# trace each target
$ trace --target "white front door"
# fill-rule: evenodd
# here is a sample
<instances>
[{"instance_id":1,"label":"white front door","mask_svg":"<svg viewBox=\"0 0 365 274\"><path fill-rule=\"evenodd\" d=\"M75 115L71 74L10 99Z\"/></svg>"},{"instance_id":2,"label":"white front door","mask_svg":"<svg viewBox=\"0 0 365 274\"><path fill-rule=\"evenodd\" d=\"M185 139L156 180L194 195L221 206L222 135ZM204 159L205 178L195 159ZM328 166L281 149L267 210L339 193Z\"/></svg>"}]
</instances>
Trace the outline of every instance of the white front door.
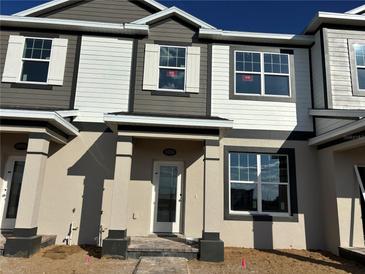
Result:
<instances>
[{"instance_id":1,"label":"white front door","mask_svg":"<svg viewBox=\"0 0 365 274\"><path fill-rule=\"evenodd\" d=\"M183 168L183 162L165 162L159 161L154 163L154 177L153 181L154 187L152 202L153 214L152 213L153 219L152 223L153 225L152 232L162 232L181 233L180 229L181 211L183 199L182 194Z\"/></svg>"},{"instance_id":2,"label":"white front door","mask_svg":"<svg viewBox=\"0 0 365 274\"><path fill-rule=\"evenodd\" d=\"M15 223L18 207L21 187L24 169L25 161L25 157L21 156L10 156L7 162L5 168L4 178L0 195L0 211L1 229L12 229L15 227Z\"/></svg>"}]
</instances>

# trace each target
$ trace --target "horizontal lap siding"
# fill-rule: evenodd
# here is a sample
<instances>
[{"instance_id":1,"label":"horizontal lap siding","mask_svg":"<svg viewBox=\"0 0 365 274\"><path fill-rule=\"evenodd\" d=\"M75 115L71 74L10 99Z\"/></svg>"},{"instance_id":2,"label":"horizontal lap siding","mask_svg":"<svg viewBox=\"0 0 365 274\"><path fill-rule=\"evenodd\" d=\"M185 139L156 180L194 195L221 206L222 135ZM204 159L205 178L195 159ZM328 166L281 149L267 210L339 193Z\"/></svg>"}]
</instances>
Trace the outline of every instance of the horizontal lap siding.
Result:
<instances>
[{"instance_id":1,"label":"horizontal lap siding","mask_svg":"<svg viewBox=\"0 0 365 274\"><path fill-rule=\"evenodd\" d=\"M329 92L330 90L332 97L333 108L338 109L361 109L365 108L365 97L357 96L353 96L352 77L356 77L355 75L351 75L350 56L348 44L349 39L360 40L364 40L365 44L365 31L340 30L330 29L325 29L325 33L328 47L326 48L329 66L327 70L329 74L330 82Z\"/></svg>"},{"instance_id":2,"label":"horizontal lap siding","mask_svg":"<svg viewBox=\"0 0 365 274\"><path fill-rule=\"evenodd\" d=\"M77 118L77 121L83 121L102 122L104 113L123 111L127 111L129 98L130 86L130 77L133 41L129 40L119 40L115 38L99 37L83 36L82 39L78 78L76 91L75 108L80 110L80 114Z\"/></svg>"},{"instance_id":3,"label":"horizontal lap siding","mask_svg":"<svg viewBox=\"0 0 365 274\"><path fill-rule=\"evenodd\" d=\"M1 83L0 102L0 107L13 108L42 109L69 109L70 107L72 95L72 87L75 63L75 58L77 43L77 36L73 35L64 35L60 34L59 38L68 39L68 43L64 78L62 86L53 86L51 90L31 88L24 88L12 87L12 84L8 83ZM2 77L8 45L9 35L21 35L21 32L3 30L1 31L0 52L0 76ZM38 31L36 35L42 35ZM45 33L46 38L49 33Z\"/></svg>"},{"instance_id":4,"label":"horizontal lap siding","mask_svg":"<svg viewBox=\"0 0 365 274\"><path fill-rule=\"evenodd\" d=\"M316 118L316 130L317 135L323 134L330 131L341 127L350 123L354 122L354 120L339 119L327 118Z\"/></svg>"},{"instance_id":5,"label":"horizontal lap siding","mask_svg":"<svg viewBox=\"0 0 365 274\"><path fill-rule=\"evenodd\" d=\"M78 20L95 21L115 23L120 23L131 22L149 15L151 14L151 11L138 5L127 0L94 0L92 1L87 1L66 7L54 12L48 14L42 15L45 17L63 19L71 19Z\"/></svg>"},{"instance_id":6,"label":"horizontal lap siding","mask_svg":"<svg viewBox=\"0 0 365 274\"><path fill-rule=\"evenodd\" d=\"M192 43L194 37L196 33L193 29L173 19L168 19L151 26L148 40L139 40L138 43L136 69L136 74L134 108L134 112L143 112L165 114L198 115L206 115L207 72L207 59L208 49L206 44L198 43ZM151 95L151 91L142 90L143 80L145 45L147 43L154 43L154 41L164 41L181 43L190 43L194 46L198 46L201 48L200 73L200 89L198 94L190 94L190 96L188 97Z\"/></svg>"},{"instance_id":7,"label":"horizontal lap siding","mask_svg":"<svg viewBox=\"0 0 365 274\"><path fill-rule=\"evenodd\" d=\"M305 49L295 49L295 78L296 96L296 103L246 100L229 100L229 54L230 50L229 46L213 45L212 82L212 115L234 120L234 128L265 130L289 130L312 131L312 122L308 114L308 110L311 105L309 73L309 62L308 51Z\"/></svg>"}]
</instances>

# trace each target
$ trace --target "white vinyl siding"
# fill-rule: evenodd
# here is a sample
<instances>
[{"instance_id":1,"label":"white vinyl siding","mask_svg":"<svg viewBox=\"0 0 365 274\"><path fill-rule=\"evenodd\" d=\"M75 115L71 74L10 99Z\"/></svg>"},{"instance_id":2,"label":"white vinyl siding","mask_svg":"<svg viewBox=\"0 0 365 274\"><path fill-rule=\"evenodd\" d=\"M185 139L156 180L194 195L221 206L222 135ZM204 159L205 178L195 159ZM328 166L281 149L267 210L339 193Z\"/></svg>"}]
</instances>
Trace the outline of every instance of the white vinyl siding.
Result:
<instances>
[{"instance_id":1,"label":"white vinyl siding","mask_svg":"<svg viewBox=\"0 0 365 274\"><path fill-rule=\"evenodd\" d=\"M25 37L16 35L10 35L9 40L8 48L6 56L4 69L2 77L2 81L5 82L15 82L19 81L22 65L22 57L24 49L25 39Z\"/></svg>"},{"instance_id":2,"label":"white vinyl siding","mask_svg":"<svg viewBox=\"0 0 365 274\"><path fill-rule=\"evenodd\" d=\"M327 68L328 78L329 78L328 89L332 98L332 108L337 109L365 109L365 96L354 96L352 84L352 77L356 77L356 75L351 75L349 42L351 39L359 41L363 40L365 44L365 32L363 31L344 30L328 29L324 29L326 52L326 56L328 59L329 68Z\"/></svg>"},{"instance_id":3,"label":"white vinyl siding","mask_svg":"<svg viewBox=\"0 0 365 274\"><path fill-rule=\"evenodd\" d=\"M114 38L83 36L82 39L79 68L75 101L75 109L79 109L80 113L76 120L77 121L102 122L104 113L124 111L128 111L128 106L130 87L130 78L133 42L129 40L121 40Z\"/></svg>"},{"instance_id":4,"label":"white vinyl siding","mask_svg":"<svg viewBox=\"0 0 365 274\"><path fill-rule=\"evenodd\" d=\"M295 84L296 94L296 102L282 102L266 101L244 100L230 100L229 95L229 80L230 75L229 70L230 66L229 61L230 47L225 45L213 45L212 52L212 116L218 116L224 118L230 119L234 121L234 128L264 130L283 130L288 131L292 130L303 131L313 131L311 116L308 115L308 110L311 106L311 97L309 75L309 58L307 49L294 49Z\"/></svg>"}]
</instances>

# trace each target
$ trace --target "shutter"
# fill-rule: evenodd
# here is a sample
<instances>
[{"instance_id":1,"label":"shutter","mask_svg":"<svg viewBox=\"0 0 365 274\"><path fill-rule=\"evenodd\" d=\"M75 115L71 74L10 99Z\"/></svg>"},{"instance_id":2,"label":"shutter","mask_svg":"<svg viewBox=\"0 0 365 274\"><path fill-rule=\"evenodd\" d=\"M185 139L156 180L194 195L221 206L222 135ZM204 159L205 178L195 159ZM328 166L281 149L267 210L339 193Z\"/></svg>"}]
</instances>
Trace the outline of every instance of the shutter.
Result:
<instances>
[{"instance_id":1,"label":"shutter","mask_svg":"<svg viewBox=\"0 0 365 274\"><path fill-rule=\"evenodd\" d=\"M199 92L200 84L200 47L188 47L187 51L187 55L186 80L186 92L194 93L198 93Z\"/></svg>"},{"instance_id":2,"label":"shutter","mask_svg":"<svg viewBox=\"0 0 365 274\"><path fill-rule=\"evenodd\" d=\"M48 80L47 83L51 85L62 85L63 83L66 59L67 48L68 40L66 39L58 39L58 38L52 40L52 46L50 60L48 76Z\"/></svg>"},{"instance_id":3,"label":"shutter","mask_svg":"<svg viewBox=\"0 0 365 274\"><path fill-rule=\"evenodd\" d=\"M7 51L2 79L3 82L16 82L20 80L20 76L22 65L22 57L24 50L25 37L21 36L10 35L9 38L8 48Z\"/></svg>"},{"instance_id":4,"label":"shutter","mask_svg":"<svg viewBox=\"0 0 365 274\"><path fill-rule=\"evenodd\" d=\"M160 48L159 45L153 44L146 44L145 47L144 71L143 82L143 89L146 90L156 90L158 86L158 76L159 56L159 52Z\"/></svg>"}]
</instances>

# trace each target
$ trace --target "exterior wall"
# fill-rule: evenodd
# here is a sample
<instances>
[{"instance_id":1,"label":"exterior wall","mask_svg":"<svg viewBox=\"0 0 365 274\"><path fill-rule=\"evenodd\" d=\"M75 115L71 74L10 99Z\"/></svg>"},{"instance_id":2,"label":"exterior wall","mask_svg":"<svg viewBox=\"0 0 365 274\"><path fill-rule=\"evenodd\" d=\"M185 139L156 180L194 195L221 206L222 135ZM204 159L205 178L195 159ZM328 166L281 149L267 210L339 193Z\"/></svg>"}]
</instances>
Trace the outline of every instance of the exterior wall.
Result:
<instances>
[{"instance_id":1,"label":"exterior wall","mask_svg":"<svg viewBox=\"0 0 365 274\"><path fill-rule=\"evenodd\" d=\"M148 39L139 40L136 61L136 73L133 110L136 112L143 112L160 114L185 115L195 115L206 116L207 83L208 63L208 45L195 40L198 29L194 29L177 19L169 18L150 26L150 31ZM143 82L145 45L147 43L152 43L176 45L185 45L198 46L201 48L200 63L200 88L199 93L182 94L181 92L159 93L156 94L152 91L142 89Z\"/></svg>"},{"instance_id":2,"label":"exterior wall","mask_svg":"<svg viewBox=\"0 0 365 274\"><path fill-rule=\"evenodd\" d=\"M234 128L246 129L300 131L313 131L312 121L308 114L308 110L311 106L311 100L309 58L309 54L307 49L294 49L294 70L295 77L291 78L295 83L295 87L296 97L295 102L283 102L255 100L232 100L229 98L230 90L230 45L222 45L214 44L212 51L212 116L218 116L224 118L230 119L234 121ZM257 47L256 51L260 51L262 47ZM278 50L278 48L272 48L272 50Z\"/></svg>"},{"instance_id":3,"label":"exterior wall","mask_svg":"<svg viewBox=\"0 0 365 274\"><path fill-rule=\"evenodd\" d=\"M39 15L37 16L52 18L81 20L105 22L116 23L120 23L131 22L149 15L154 11L145 5L141 4L136 1L122 0L93 0L91 1L83 1L80 3L72 4L68 6L55 11Z\"/></svg>"},{"instance_id":4,"label":"exterior wall","mask_svg":"<svg viewBox=\"0 0 365 274\"><path fill-rule=\"evenodd\" d=\"M326 68L328 76L328 84L327 82L330 103L328 107L336 109L365 109L365 96L353 96L352 77L357 77L351 74L351 68L349 48L349 43L352 39L357 40L361 40L365 43L365 31L346 30L324 29L324 33L325 49L328 67Z\"/></svg>"},{"instance_id":5,"label":"exterior wall","mask_svg":"<svg viewBox=\"0 0 365 274\"><path fill-rule=\"evenodd\" d=\"M1 29L0 40L0 77L2 76L4 67L6 54L8 46L9 35L17 35L47 37L57 35L61 38L68 39L68 43L66 61L64 77L62 86L45 86L26 84L19 84L1 83L0 88L0 107L5 108L43 109L72 109L74 88L74 74L76 73L75 69L77 41L78 36L69 34L37 32L32 32L20 30Z\"/></svg>"},{"instance_id":6,"label":"exterior wall","mask_svg":"<svg viewBox=\"0 0 365 274\"><path fill-rule=\"evenodd\" d=\"M122 40L117 38L107 37L82 36L80 59L75 100L75 106L80 112L75 121L82 121L103 122L103 113L128 111L129 98L133 42L130 40Z\"/></svg>"},{"instance_id":7,"label":"exterior wall","mask_svg":"<svg viewBox=\"0 0 365 274\"><path fill-rule=\"evenodd\" d=\"M324 64L323 63L322 49L321 40L321 32L317 31L315 34L315 42L311 49L312 74L313 84L313 104L314 108L325 109L325 100L326 100L324 91L323 68Z\"/></svg>"},{"instance_id":8,"label":"exterior wall","mask_svg":"<svg viewBox=\"0 0 365 274\"><path fill-rule=\"evenodd\" d=\"M350 247L349 246L364 247L364 235L362 225L360 202L359 186L355 176L354 167L355 164L365 164L365 148L363 147L347 151L336 151L333 147L319 151L319 157L320 179L322 190L323 213L326 218L324 218L324 232L325 248L336 254L338 253L338 246Z\"/></svg>"},{"instance_id":9,"label":"exterior wall","mask_svg":"<svg viewBox=\"0 0 365 274\"><path fill-rule=\"evenodd\" d=\"M322 230L321 201L321 195L318 186L316 150L308 147L307 142L299 141L294 141L257 139L225 138L221 140L221 177L223 182L224 161L223 159L224 151L224 146L250 147L271 148L295 148L297 198L298 204L298 220L278 221L257 221L235 220L224 220L224 201L223 194L221 200L216 202L220 204L221 211L217 213L217 220L220 224L221 239L224 241L226 246L233 246L251 248L276 249L285 248L308 249L320 249L324 246Z\"/></svg>"},{"instance_id":10,"label":"exterior wall","mask_svg":"<svg viewBox=\"0 0 365 274\"><path fill-rule=\"evenodd\" d=\"M354 120L344 119L324 118L315 118L316 124L315 122L316 128L316 134L319 135L330 131L341 127L353 122L354 122Z\"/></svg>"}]
</instances>

